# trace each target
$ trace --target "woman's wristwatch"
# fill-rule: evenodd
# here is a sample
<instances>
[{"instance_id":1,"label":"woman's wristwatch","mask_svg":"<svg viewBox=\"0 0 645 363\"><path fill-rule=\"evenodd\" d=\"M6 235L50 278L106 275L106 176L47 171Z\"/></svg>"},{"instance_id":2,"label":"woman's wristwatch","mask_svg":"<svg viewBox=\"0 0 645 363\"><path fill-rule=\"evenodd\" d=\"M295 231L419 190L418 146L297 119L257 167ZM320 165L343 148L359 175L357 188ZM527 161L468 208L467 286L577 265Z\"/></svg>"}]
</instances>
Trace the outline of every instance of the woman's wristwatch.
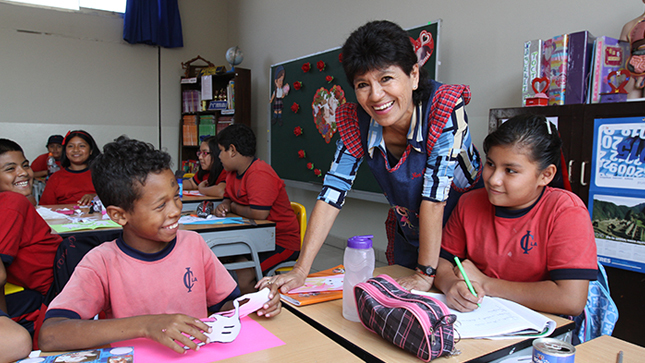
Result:
<instances>
[{"instance_id":1,"label":"woman's wristwatch","mask_svg":"<svg viewBox=\"0 0 645 363\"><path fill-rule=\"evenodd\" d=\"M431 277L435 278L436 274L436 268L430 267L432 266L427 266L419 264L417 264L415 269L417 273Z\"/></svg>"}]
</instances>

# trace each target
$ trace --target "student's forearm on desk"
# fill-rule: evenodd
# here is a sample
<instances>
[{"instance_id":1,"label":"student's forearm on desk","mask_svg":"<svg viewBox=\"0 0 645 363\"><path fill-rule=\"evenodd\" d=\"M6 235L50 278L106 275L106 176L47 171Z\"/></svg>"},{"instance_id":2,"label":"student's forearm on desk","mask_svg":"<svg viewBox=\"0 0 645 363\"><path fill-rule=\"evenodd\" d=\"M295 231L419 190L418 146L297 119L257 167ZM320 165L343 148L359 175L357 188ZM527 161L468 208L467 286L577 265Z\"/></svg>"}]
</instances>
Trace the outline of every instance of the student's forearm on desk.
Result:
<instances>
[{"instance_id":1,"label":"student's forearm on desk","mask_svg":"<svg viewBox=\"0 0 645 363\"><path fill-rule=\"evenodd\" d=\"M207 186L204 182L204 184L200 183L198 187L198 189L201 194L209 196L218 198L222 198L224 194L225 190L226 183L220 183L216 185L211 186Z\"/></svg>"},{"instance_id":2,"label":"student's forearm on desk","mask_svg":"<svg viewBox=\"0 0 645 363\"><path fill-rule=\"evenodd\" d=\"M39 347L45 351L52 351L82 349L105 345L113 342L143 337L154 340L180 353L184 351L183 346L187 346L193 349L197 348L197 342L191 341L184 333L191 335L201 341L206 341L207 337L201 332L210 329L207 325L197 319L181 314L162 314L160 315L145 315L119 319L89 320L58 318L52 318L45 320L39 334Z\"/></svg>"},{"instance_id":3,"label":"student's forearm on desk","mask_svg":"<svg viewBox=\"0 0 645 363\"><path fill-rule=\"evenodd\" d=\"M532 309L543 312L557 314L577 316L582 312L586 303L588 288L588 280L551 280L535 282L516 282L490 278L482 283L487 295L499 297L514 301Z\"/></svg>"},{"instance_id":4,"label":"student's forearm on desk","mask_svg":"<svg viewBox=\"0 0 645 363\"><path fill-rule=\"evenodd\" d=\"M241 216L247 218L262 220L264 220L268 218L270 210L266 210L254 209L247 205L242 205L231 201L230 206L230 212Z\"/></svg>"}]
</instances>

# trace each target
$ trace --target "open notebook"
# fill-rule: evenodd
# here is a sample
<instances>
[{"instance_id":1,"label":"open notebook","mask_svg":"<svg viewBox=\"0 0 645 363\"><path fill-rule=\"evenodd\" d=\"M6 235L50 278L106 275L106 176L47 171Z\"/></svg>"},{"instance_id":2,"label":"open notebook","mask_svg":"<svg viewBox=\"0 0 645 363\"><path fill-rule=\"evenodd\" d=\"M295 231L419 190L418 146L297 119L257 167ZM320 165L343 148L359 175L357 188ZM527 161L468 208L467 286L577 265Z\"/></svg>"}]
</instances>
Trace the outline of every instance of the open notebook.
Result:
<instances>
[{"instance_id":1,"label":"open notebook","mask_svg":"<svg viewBox=\"0 0 645 363\"><path fill-rule=\"evenodd\" d=\"M514 302L501 298L485 296L479 308L471 312L464 313L450 309L451 314L455 314L458 318L455 327L461 338L510 339L512 338L543 337L549 336L556 329L556 322L544 315ZM412 290L416 294L429 296L446 303L445 295L438 293L431 293Z\"/></svg>"}]
</instances>

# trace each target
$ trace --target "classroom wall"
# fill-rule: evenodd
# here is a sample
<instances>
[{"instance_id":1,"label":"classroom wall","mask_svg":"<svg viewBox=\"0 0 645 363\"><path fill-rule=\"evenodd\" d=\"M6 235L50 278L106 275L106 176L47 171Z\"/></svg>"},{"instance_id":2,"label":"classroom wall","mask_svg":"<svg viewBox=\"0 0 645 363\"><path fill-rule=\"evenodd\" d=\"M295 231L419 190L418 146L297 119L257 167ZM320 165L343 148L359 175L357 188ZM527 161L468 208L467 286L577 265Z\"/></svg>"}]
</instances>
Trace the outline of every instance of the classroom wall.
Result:
<instances>
[{"instance_id":1,"label":"classroom wall","mask_svg":"<svg viewBox=\"0 0 645 363\"><path fill-rule=\"evenodd\" d=\"M587 29L594 35L618 36L623 24L643 13L642 0L581 0L569 1L543 0L538 7L534 2L509 0L479 1L400 0L395 5L384 0L323 1L269 0L180 0L185 47L177 49L160 49L145 45L130 45L122 40L122 16L101 12L78 13L22 6L0 2L0 136L18 140L31 160L44 151L44 143L50 134L80 128L91 132L101 145L122 134L159 144L158 122L161 118L161 145L177 160L180 111L180 89L178 81L183 71L179 63L200 55L218 65L227 65L224 55L229 46L239 45L246 56L240 67L252 69L252 125L259 138L258 153L263 160L268 158L269 69L271 65L339 46L353 29L370 20L389 19L407 28L442 19L438 78L441 82L470 84L473 95L468 111L474 141L480 145L487 132L488 108L519 106L523 41ZM388 206L349 198L327 241L342 247L351 235L370 233L375 234L375 246L382 260L386 242L383 225ZM311 213L318 192L289 188L290 198L304 204Z\"/></svg>"},{"instance_id":2,"label":"classroom wall","mask_svg":"<svg viewBox=\"0 0 645 363\"><path fill-rule=\"evenodd\" d=\"M571 1L547 0L536 2L510 0L485 1L467 0L452 1L430 0L400 0L395 3L385 0L332 0L322 1L282 0L238 0L230 2L229 15L232 20L230 39L235 39L245 54L245 59L241 66L253 69L253 121L260 141L268 130L269 92L270 88L269 69L271 65L340 46L352 30L370 20L387 19L407 28L442 19L439 47L439 61L438 80L447 83L463 83L471 86L472 100L467 109L474 140L479 147L487 132L488 109L502 107L516 107L521 105L520 91L522 67L522 48L525 41L540 38L544 39L564 33L586 30L597 36L604 35L618 37L623 24L643 13L643 3L639 0L579 0ZM375 245L382 259L386 241L383 224L387 214L387 205L349 198L326 242L344 247L345 240L352 235L370 233L375 235ZM303 203L310 212L318 192L289 188L288 192L292 199ZM268 147L258 146L260 158L268 157Z\"/></svg>"},{"instance_id":3,"label":"classroom wall","mask_svg":"<svg viewBox=\"0 0 645 363\"><path fill-rule=\"evenodd\" d=\"M224 52L230 46L227 42L228 30L227 1L221 0L179 1L184 37L184 48L166 49L141 44L132 45L122 40L123 24L122 15L99 11L73 12L24 6L0 2L0 136L17 141L25 150L26 156L31 159L46 151L45 145L48 135L56 133L63 134L72 129L84 129L93 135L100 146L123 134L152 143L167 149L176 161L179 143L180 95L179 79L183 73L181 63L199 55L217 64L224 64ZM159 142L159 120L161 120L161 146Z\"/></svg>"}]
</instances>

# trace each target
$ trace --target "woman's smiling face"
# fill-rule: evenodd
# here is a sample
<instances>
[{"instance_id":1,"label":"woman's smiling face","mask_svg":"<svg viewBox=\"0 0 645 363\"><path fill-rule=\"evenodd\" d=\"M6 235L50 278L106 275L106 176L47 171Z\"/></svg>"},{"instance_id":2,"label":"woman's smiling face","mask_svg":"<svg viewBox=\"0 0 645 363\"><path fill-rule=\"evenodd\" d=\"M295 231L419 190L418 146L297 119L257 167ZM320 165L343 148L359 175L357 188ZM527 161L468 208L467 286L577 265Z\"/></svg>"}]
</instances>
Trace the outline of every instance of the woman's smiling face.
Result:
<instances>
[{"instance_id":1,"label":"woman's smiling face","mask_svg":"<svg viewBox=\"0 0 645 363\"><path fill-rule=\"evenodd\" d=\"M418 65L415 65L409 76L398 66L392 65L383 69L369 70L363 74L355 76L353 84L357 100L364 110L378 123L384 127L395 125L403 125L411 120L414 108L413 99L413 91L417 88L419 80L419 72Z\"/></svg>"},{"instance_id":2,"label":"woman's smiling face","mask_svg":"<svg viewBox=\"0 0 645 363\"><path fill-rule=\"evenodd\" d=\"M9 151L0 155L0 191L13 191L27 196L32 194L33 171L30 167L29 162L21 151Z\"/></svg>"}]
</instances>

